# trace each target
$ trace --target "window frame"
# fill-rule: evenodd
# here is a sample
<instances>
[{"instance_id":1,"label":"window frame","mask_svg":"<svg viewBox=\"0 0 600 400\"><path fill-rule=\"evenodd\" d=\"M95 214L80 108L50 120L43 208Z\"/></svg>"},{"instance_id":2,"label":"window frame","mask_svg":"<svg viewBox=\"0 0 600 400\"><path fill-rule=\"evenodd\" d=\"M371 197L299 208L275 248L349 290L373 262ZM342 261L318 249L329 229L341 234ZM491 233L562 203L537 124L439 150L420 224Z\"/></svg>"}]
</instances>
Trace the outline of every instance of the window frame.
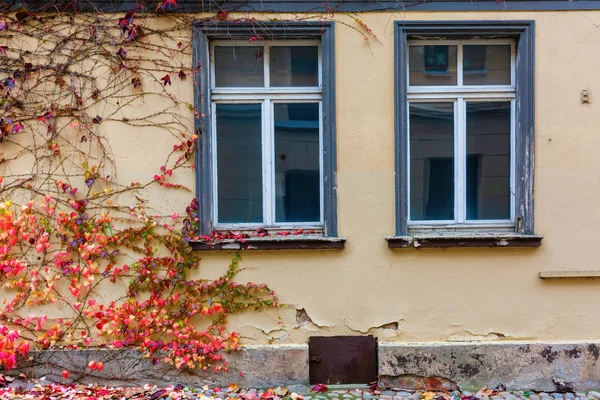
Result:
<instances>
[{"instance_id":1,"label":"window frame","mask_svg":"<svg viewBox=\"0 0 600 400\"><path fill-rule=\"evenodd\" d=\"M334 22L299 22L295 21L240 23L209 21L193 23L194 106L196 110L195 127L198 136L196 158L196 194L199 205L199 234L206 235L214 230L221 231L233 230L243 232L253 231L258 228L278 230L309 229L324 237L337 237L337 197L336 188L335 71ZM275 223L274 202L272 206L272 223L264 219L268 210L263 209L263 223L218 223L217 214L216 126L215 103L261 103L263 111L262 120L263 162L263 195L266 182L270 182L273 196L275 173L265 174L264 164L272 152L268 153L274 145L274 140L266 144L265 135L274 139L273 127L266 122L267 114L271 115L275 103L319 103L320 113L320 207L321 220L314 223ZM270 46L283 46L291 44L300 45L317 45L319 49L319 86L301 87L266 87L268 77L263 87L215 87L214 72L214 47L220 45L251 46L264 46L266 54ZM270 63L266 59L264 68L265 78L269 73Z\"/></svg>"},{"instance_id":2,"label":"window frame","mask_svg":"<svg viewBox=\"0 0 600 400\"><path fill-rule=\"evenodd\" d=\"M533 187L534 153L534 21L395 21L395 135L396 185L396 238L423 233L451 234L460 231L505 233L510 232L525 235L533 235ZM464 224L425 221L416 224L409 220L409 133L409 99L423 99L431 101L451 101L452 97L442 97L446 94L460 94L475 97L484 87L489 91L482 97L489 100L502 95L504 100L508 91L514 91L514 98L511 102L513 133L510 140L514 143L511 166L514 197L510 223L486 221ZM458 90L462 77L457 78L457 85L436 87L426 86L409 86L408 46L415 43L440 44L449 44L453 41L492 44L512 41L514 45L511 57L515 67L511 72L511 86L503 85L467 85ZM457 56L457 75L462 71L462 64ZM439 99L434 99L436 93L440 94Z\"/></svg>"}]
</instances>

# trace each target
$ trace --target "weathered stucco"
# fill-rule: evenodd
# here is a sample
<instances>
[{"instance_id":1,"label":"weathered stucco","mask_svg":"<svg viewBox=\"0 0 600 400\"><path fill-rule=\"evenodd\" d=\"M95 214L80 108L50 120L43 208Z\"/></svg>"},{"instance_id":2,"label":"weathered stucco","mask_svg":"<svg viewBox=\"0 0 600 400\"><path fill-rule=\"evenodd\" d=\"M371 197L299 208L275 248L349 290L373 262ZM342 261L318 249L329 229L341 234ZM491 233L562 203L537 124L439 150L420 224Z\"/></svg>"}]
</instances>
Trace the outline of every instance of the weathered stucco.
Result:
<instances>
[{"instance_id":1,"label":"weathered stucco","mask_svg":"<svg viewBox=\"0 0 600 400\"><path fill-rule=\"evenodd\" d=\"M344 251L269 252L245 253L243 257L243 279L268 282L281 296L281 301L303 310L297 320L296 310L282 310L285 325L277 327L275 319L251 316L235 319L232 324L253 342L264 343L264 331L277 342L303 343L313 334L357 334L372 332L385 341L550 340L585 340L598 338L598 303L600 296L597 280L540 280L537 272L552 270L591 270L596 268L598 214L595 210L600 178L597 156L600 140L597 133L599 103L581 104L580 90L599 91L597 76L600 12L580 12L432 13L380 13L359 15L381 42L363 40L361 33L343 24L356 25L350 16L335 15L341 22L336 27L337 115L339 233L348 240ZM536 249L505 249L389 250L384 238L394 233L393 70L393 20L459 20L463 19L536 20L536 99L535 232L544 236L543 246ZM231 253L202 254L203 272L214 276L224 268Z\"/></svg>"},{"instance_id":2,"label":"weathered stucco","mask_svg":"<svg viewBox=\"0 0 600 400\"><path fill-rule=\"evenodd\" d=\"M276 313L231 317L231 328L240 331L245 344L287 343L304 344L310 335L357 334L373 333L386 342L533 340L599 340L599 280L539 280L538 272L553 270L592 270L596 268L600 218L596 205L600 192L600 167L598 163L600 111L598 69L600 62L600 11L546 12L436 12L366 13L359 16L380 40L365 40L353 15L335 14L336 26L337 175L339 234L347 239L345 250L336 251L243 252L241 280L268 283L290 307L279 311L284 323L278 325ZM394 234L394 53L393 20L465 20L536 20L536 76L535 233L545 236L541 247L529 249L496 248L460 249L388 249L385 238ZM99 127L109 138L121 182L145 180L157 170L173 145L173 137L158 129L126 127L118 122L106 121ZM193 194L164 190L146 194L147 202L163 215L183 211ZM198 276L217 277L227 268L233 252L201 252L202 262ZM132 105L128 118L166 107L163 97L150 95ZM170 94L193 104L193 88L190 78L167 87ZM191 168L177 174L176 181L194 188L194 172ZM182 116L192 132L193 116L183 107L172 110ZM580 92L585 89L591 93L592 104L581 104ZM256 15L257 18L296 19L297 15ZM159 17L157 24L168 24L167 18ZM159 81L143 83L159 88ZM177 33L190 38L192 31ZM131 200L124 197L120 201L125 205ZM188 67L191 59L181 60Z\"/></svg>"}]
</instances>

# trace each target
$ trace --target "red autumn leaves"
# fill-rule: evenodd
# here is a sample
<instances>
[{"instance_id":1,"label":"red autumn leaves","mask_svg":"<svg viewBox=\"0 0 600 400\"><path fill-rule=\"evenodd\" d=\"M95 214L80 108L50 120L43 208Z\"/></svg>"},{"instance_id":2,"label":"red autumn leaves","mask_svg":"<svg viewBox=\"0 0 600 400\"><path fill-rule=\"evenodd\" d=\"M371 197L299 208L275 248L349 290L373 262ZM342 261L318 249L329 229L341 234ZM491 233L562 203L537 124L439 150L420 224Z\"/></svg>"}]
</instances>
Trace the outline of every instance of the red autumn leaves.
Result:
<instances>
[{"instance_id":1,"label":"red autumn leaves","mask_svg":"<svg viewBox=\"0 0 600 400\"><path fill-rule=\"evenodd\" d=\"M322 393L327 392L328 388L326 385L322 384L315 384L311 389L312 392L318 393Z\"/></svg>"},{"instance_id":2,"label":"red autumn leaves","mask_svg":"<svg viewBox=\"0 0 600 400\"><path fill-rule=\"evenodd\" d=\"M16 367L16 361L17 353L24 357L29 351L29 342L23 341L17 344L17 340L19 339L20 335L18 331L10 329L2 324L0 327L0 366L4 366L5 369L9 370Z\"/></svg>"},{"instance_id":3,"label":"red autumn leaves","mask_svg":"<svg viewBox=\"0 0 600 400\"><path fill-rule=\"evenodd\" d=\"M88 367L90 371L90 372L97 371L99 372L103 370L104 366L103 362L93 360L88 363ZM61 374L64 380L68 379L70 375L70 371L66 370L63 370Z\"/></svg>"},{"instance_id":4,"label":"red autumn leaves","mask_svg":"<svg viewBox=\"0 0 600 400\"><path fill-rule=\"evenodd\" d=\"M166 74L168 75L163 76L160 80L162 81L164 86L171 85L171 80L170 75Z\"/></svg>"},{"instance_id":5,"label":"red autumn leaves","mask_svg":"<svg viewBox=\"0 0 600 400\"><path fill-rule=\"evenodd\" d=\"M130 42L140 37L142 27L134 22L135 11L129 11L119 20L118 24L125 38L125 42ZM116 55L120 61L119 70L124 70L128 68L124 62L127 57L127 52L123 44L116 52ZM158 9L166 9L177 6L176 0L162 0L158 5ZM172 85L171 76L167 74L160 78L163 86ZM132 84L135 89L141 85L141 79L138 77L132 77ZM186 78L186 74L182 68L178 73L179 78L183 80ZM177 48L181 50L182 44L181 42L177 44ZM0 53L5 53L6 49L0 48Z\"/></svg>"},{"instance_id":6,"label":"red autumn leaves","mask_svg":"<svg viewBox=\"0 0 600 400\"><path fill-rule=\"evenodd\" d=\"M95 370L99 372L104 368L104 366L103 362L98 362L93 360L88 363L88 367L90 371L94 371Z\"/></svg>"},{"instance_id":7,"label":"red autumn leaves","mask_svg":"<svg viewBox=\"0 0 600 400\"><path fill-rule=\"evenodd\" d=\"M159 79L163 82L163 86L171 85L172 84L170 75L168 74ZM181 80L185 80L187 76L184 70L182 69L178 72L178 76Z\"/></svg>"}]
</instances>

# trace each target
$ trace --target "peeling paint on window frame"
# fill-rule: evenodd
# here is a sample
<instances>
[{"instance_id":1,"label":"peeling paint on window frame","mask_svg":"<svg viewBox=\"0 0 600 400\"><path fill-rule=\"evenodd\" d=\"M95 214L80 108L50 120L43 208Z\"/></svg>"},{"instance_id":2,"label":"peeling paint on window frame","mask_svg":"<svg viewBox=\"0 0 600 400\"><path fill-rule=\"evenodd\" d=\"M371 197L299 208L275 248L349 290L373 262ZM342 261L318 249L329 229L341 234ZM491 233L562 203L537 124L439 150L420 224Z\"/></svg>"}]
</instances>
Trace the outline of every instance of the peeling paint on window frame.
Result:
<instances>
[{"instance_id":1,"label":"peeling paint on window frame","mask_svg":"<svg viewBox=\"0 0 600 400\"><path fill-rule=\"evenodd\" d=\"M535 21L395 21L395 151L396 191L396 230L395 237L405 237L410 235L408 221L408 159L407 144L408 126L407 109L408 105L407 92L408 87L407 76L407 47L409 39L476 39L495 38L514 39L516 43L516 110L515 121L515 209L516 213L515 233L522 235L534 235L533 197L535 120L534 106L535 36Z\"/></svg>"}]
</instances>

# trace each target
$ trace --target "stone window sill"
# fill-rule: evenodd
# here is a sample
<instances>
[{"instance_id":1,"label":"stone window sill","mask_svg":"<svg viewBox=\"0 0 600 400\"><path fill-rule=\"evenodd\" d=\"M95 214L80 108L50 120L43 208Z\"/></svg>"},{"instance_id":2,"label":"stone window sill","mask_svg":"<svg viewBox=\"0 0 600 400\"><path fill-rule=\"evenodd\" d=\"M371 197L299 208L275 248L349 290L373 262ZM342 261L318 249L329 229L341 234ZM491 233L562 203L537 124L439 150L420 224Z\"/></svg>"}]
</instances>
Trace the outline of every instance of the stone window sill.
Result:
<instances>
[{"instance_id":1,"label":"stone window sill","mask_svg":"<svg viewBox=\"0 0 600 400\"><path fill-rule=\"evenodd\" d=\"M486 234L453 232L454 233L422 234L418 234L407 236L396 236L386 238L389 248L393 249L402 248L458 248L463 247L467 248L486 247L540 247L543 237L539 235L529 235L510 233L484 233Z\"/></svg>"},{"instance_id":2,"label":"stone window sill","mask_svg":"<svg viewBox=\"0 0 600 400\"><path fill-rule=\"evenodd\" d=\"M539 272L539 278L544 279L577 279L581 278L590 279L600 278L600 271L595 270L587 271L580 271L545 271Z\"/></svg>"},{"instance_id":3,"label":"stone window sill","mask_svg":"<svg viewBox=\"0 0 600 400\"><path fill-rule=\"evenodd\" d=\"M190 241L193 251L235 251L244 249L247 250L339 250L344 249L346 238L302 235L297 236L280 236L254 237L243 239L228 239L212 244L200 241Z\"/></svg>"}]
</instances>

